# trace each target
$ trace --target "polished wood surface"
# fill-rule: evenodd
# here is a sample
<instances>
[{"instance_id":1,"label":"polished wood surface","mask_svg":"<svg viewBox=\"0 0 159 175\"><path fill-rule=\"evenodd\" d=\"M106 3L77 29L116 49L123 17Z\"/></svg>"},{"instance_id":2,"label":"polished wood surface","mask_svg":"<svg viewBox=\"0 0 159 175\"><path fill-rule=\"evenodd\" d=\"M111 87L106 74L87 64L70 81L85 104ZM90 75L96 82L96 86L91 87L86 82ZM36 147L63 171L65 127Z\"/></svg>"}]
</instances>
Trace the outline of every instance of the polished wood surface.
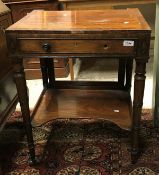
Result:
<instances>
[{"instance_id":1,"label":"polished wood surface","mask_svg":"<svg viewBox=\"0 0 159 175\"><path fill-rule=\"evenodd\" d=\"M40 58L41 69L43 80L44 89L47 91L41 95L32 116L38 121L38 116L40 122L50 120L61 117L67 118L66 112L70 113L71 117L90 116L97 118L97 110L100 117L114 122L120 127L132 130L132 162L136 163L140 150L139 137L140 123L145 81L146 64L149 58L149 51L151 31L148 25L141 14L138 9L124 9L126 10L88 11L56 11L52 12L40 10L32 12L22 19L8 28L6 32L9 54L13 62L14 75L17 88L28 139L30 154L33 162L35 162L35 154L34 145L30 120L30 115L27 91L23 65L23 60L29 58ZM78 58L87 59L91 62L93 58L100 59L106 59L117 58L123 67L119 66L120 72L118 76L118 81L114 82L99 82L77 81L56 81L52 58L54 59L65 58L69 58L73 59ZM130 93L132 69L132 61L135 60L134 93L133 103L130 107ZM117 119L113 112L115 106L120 108L121 116ZM66 89L68 90L58 90L53 92L51 89ZM108 95L104 92L111 89L113 92L108 91ZM128 93L128 98L123 95ZM100 107L96 104L98 100ZM118 94L119 89L122 93ZM83 91L88 89L92 91ZM130 112L132 105L132 113ZM69 89L76 89L75 91Z\"/></svg>"},{"instance_id":2,"label":"polished wood surface","mask_svg":"<svg viewBox=\"0 0 159 175\"><path fill-rule=\"evenodd\" d=\"M45 93L41 100L41 102L34 116L32 123L36 125L40 125L47 121L51 119L53 120L65 118L73 118L98 119L109 120L109 121L117 123L118 126L124 129L130 129L132 121L131 116L131 102L129 94L121 91L109 91L101 90L103 91L95 90L83 90L75 89L77 90L72 89L64 90L54 90L49 89ZM118 116L123 116L121 117Z\"/></svg>"},{"instance_id":3,"label":"polished wood surface","mask_svg":"<svg viewBox=\"0 0 159 175\"><path fill-rule=\"evenodd\" d=\"M15 31L15 32L19 30L22 31L30 30L31 31L49 31L53 33L53 32L64 33L67 31L77 31L81 32L82 29L85 33L92 31L98 31L100 32L106 30L106 31L119 30L150 30L149 26L148 25L143 18L140 13L137 9L125 9L127 10L122 10L92 11L78 11L56 11L52 12L50 11L36 10L30 13L25 17L19 21L8 28L7 31Z\"/></svg>"}]
</instances>

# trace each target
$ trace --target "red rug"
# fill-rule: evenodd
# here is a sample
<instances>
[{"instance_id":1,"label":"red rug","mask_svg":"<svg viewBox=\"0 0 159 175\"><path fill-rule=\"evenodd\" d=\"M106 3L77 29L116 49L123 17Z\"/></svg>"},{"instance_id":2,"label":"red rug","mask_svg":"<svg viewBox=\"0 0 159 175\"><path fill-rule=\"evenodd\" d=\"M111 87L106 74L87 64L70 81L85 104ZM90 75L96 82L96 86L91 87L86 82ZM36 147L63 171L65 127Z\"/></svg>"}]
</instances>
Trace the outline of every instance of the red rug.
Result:
<instances>
[{"instance_id":1,"label":"red rug","mask_svg":"<svg viewBox=\"0 0 159 175\"><path fill-rule=\"evenodd\" d=\"M28 164L28 152L26 139L24 135L22 121L16 113L9 121L0 136L0 158L4 174L11 175L154 175L159 174L159 130L153 127L151 121L144 120L142 123L141 132L141 140L143 147L143 152L136 164L132 165L130 157L130 133L121 130L116 126L108 122L88 120L66 120L53 122L49 122L41 126L34 128L33 131L36 148L36 153L41 161L39 165L35 167L30 167ZM151 117L149 113L144 113L142 118L146 119Z\"/></svg>"}]
</instances>

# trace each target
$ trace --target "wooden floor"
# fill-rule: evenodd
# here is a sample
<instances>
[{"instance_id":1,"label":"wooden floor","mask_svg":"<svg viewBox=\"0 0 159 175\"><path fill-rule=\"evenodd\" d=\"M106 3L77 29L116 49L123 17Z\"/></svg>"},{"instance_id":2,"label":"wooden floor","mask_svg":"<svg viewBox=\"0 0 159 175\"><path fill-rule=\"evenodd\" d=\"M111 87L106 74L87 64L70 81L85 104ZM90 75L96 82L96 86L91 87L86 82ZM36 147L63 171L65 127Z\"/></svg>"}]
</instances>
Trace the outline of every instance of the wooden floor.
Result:
<instances>
[{"instance_id":1,"label":"wooden floor","mask_svg":"<svg viewBox=\"0 0 159 175\"><path fill-rule=\"evenodd\" d=\"M71 118L86 118L101 119L108 120L114 122L119 126L124 129L131 129L131 101L129 95L126 93L121 91L91 90L69 89L62 90L58 90L48 89L44 94L38 106L34 112L33 121L32 120L33 125L40 125L48 121L56 119Z\"/></svg>"}]
</instances>

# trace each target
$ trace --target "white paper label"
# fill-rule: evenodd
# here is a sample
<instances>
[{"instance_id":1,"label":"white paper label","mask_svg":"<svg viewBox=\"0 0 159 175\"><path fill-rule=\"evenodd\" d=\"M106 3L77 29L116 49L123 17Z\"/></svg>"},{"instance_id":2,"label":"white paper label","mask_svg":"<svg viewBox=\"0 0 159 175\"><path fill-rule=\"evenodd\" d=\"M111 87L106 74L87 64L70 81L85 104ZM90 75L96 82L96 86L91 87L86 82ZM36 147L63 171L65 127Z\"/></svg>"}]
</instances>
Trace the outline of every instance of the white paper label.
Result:
<instances>
[{"instance_id":1,"label":"white paper label","mask_svg":"<svg viewBox=\"0 0 159 175\"><path fill-rule=\"evenodd\" d=\"M134 46L134 41L129 40L125 40L123 43L123 46L130 47Z\"/></svg>"}]
</instances>

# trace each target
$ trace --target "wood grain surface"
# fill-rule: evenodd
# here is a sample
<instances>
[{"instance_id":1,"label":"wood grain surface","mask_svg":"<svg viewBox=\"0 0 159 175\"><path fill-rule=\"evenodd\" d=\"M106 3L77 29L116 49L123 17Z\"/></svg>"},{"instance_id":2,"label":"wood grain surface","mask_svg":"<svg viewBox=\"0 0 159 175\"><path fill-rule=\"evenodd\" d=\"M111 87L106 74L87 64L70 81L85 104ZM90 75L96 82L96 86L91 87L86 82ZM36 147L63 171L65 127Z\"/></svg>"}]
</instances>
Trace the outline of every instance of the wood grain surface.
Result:
<instances>
[{"instance_id":1,"label":"wood grain surface","mask_svg":"<svg viewBox=\"0 0 159 175\"><path fill-rule=\"evenodd\" d=\"M83 11L53 11L55 12L49 11L37 10L33 11L30 13L25 17L16 23L11 26L6 30L10 31L24 30L43 31L59 31L57 32L64 31L89 31L98 30L98 31L107 30L150 30L149 26L148 25L145 21L138 9L127 9L123 10L113 10L101 11L97 10Z\"/></svg>"}]
</instances>

